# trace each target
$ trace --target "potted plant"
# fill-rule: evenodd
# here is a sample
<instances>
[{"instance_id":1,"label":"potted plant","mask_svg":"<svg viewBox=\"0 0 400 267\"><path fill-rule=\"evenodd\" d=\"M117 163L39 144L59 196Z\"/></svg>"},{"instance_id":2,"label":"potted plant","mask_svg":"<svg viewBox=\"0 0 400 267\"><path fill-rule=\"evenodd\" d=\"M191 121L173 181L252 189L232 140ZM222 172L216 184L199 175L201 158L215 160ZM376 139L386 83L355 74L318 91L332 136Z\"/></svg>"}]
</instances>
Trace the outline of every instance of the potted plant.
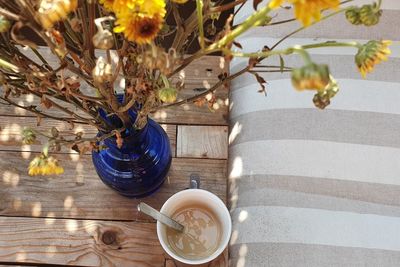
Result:
<instances>
[{"instance_id":1,"label":"potted plant","mask_svg":"<svg viewBox=\"0 0 400 267\"><path fill-rule=\"evenodd\" d=\"M316 91L313 101L318 108L324 109L339 89L327 65L314 63L307 50L321 47L355 47L355 63L363 77L381 61L388 59L390 41L374 40L364 44L356 42L328 42L276 49L276 45L272 47L265 46L256 51L243 51L242 46L234 40L252 27L268 27L297 20L303 24L298 31L341 13L345 13L347 19L351 24L370 26L379 22L381 1L360 7L343 7L338 0L272 0L263 4L258 0L253 0L254 13L238 25L232 25L233 13L227 20L222 30L217 30L214 23L222 12L235 8L239 9L248 1L238 0L228 2L197 0L192 14L185 19L179 13L180 5L191 5L187 0L25 0L10 1L0 0L0 65L1 101L36 114L40 118L46 117L67 122L72 126L86 124L96 127L99 133L95 136L87 137L78 132L73 136L66 136L53 126L51 133L42 133L38 129L26 128L22 132L24 144L32 144L39 134L48 138L41 155L32 160L28 169L30 175L59 174L63 172L62 165L51 153L67 146L80 153L92 151L93 163L100 177L105 183L125 196L142 197L155 191L163 183L171 163L171 153L168 138L162 128L149 117L154 111L183 103L195 102L213 107L216 100L214 93L220 86L225 86L233 79L247 72L252 73L260 84L260 92L265 92L265 79L258 72L291 72L293 86L299 90L312 90ZM229 73L222 68L218 82L196 96L186 99L176 100L179 93L185 86L184 77L177 75L196 59L219 52L227 65L233 57L245 57L249 59L246 67L235 73ZM270 13L279 8L294 8L294 20L277 21ZM303 67L293 68L284 64L284 57L299 53L304 61ZM40 100L40 105L23 106L17 100L27 93ZM32 39L32 35L41 41L54 56L55 62L50 62ZM271 66L264 64L270 57L280 57L280 66ZM191 42L198 42L199 49L189 55L187 50ZM122 90L117 90L115 83L119 78L123 78ZM31 50L37 58L27 57L25 49ZM173 39L168 46L163 41L167 36ZM53 109L62 112L63 116L52 115Z\"/></svg>"}]
</instances>

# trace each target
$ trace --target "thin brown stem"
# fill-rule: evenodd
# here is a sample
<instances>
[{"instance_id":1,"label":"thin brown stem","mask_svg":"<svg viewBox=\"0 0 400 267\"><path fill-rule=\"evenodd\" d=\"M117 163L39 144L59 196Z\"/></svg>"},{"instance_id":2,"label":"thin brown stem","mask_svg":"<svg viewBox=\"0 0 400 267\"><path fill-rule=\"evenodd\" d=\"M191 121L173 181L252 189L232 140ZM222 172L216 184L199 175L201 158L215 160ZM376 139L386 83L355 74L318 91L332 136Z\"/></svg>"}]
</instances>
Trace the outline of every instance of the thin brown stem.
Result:
<instances>
[{"instance_id":1,"label":"thin brown stem","mask_svg":"<svg viewBox=\"0 0 400 267\"><path fill-rule=\"evenodd\" d=\"M153 113L158 110L173 107L171 106L176 106L184 104L193 102L198 99L202 97L204 97L210 93L214 92L217 89L224 84L232 80L250 70L250 66L246 66L246 67L234 74L229 76L224 79L219 81L215 85L203 92L192 97L187 98L183 100L175 102L170 104L162 105L158 107L157 107L151 111Z\"/></svg>"},{"instance_id":2,"label":"thin brown stem","mask_svg":"<svg viewBox=\"0 0 400 267\"><path fill-rule=\"evenodd\" d=\"M83 121L79 121L73 118L61 117L54 116L49 114L47 114L38 110L37 110L35 106L23 106L9 99L2 96L0 96L0 100L1 99L5 101L11 105L15 106L22 109L29 111L42 117L54 119L55 120L62 121L70 123L84 124L88 124L88 122Z\"/></svg>"},{"instance_id":3,"label":"thin brown stem","mask_svg":"<svg viewBox=\"0 0 400 267\"><path fill-rule=\"evenodd\" d=\"M21 17L20 16L13 13L5 9L0 7L0 14L3 15L3 16L15 21L20 21L21 19Z\"/></svg>"},{"instance_id":4,"label":"thin brown stem","mask_svg":"<svg viewBox=\"0 0 400 267\"><path fill-rule=\"evenodd\" d=\"M243 4L248 0L236 0L236 1L223 5L212 7L209 9L210 13L214 13L221 12L232 9L233 8L237 5L242 4Z\"/></svg>"}]
</instances>

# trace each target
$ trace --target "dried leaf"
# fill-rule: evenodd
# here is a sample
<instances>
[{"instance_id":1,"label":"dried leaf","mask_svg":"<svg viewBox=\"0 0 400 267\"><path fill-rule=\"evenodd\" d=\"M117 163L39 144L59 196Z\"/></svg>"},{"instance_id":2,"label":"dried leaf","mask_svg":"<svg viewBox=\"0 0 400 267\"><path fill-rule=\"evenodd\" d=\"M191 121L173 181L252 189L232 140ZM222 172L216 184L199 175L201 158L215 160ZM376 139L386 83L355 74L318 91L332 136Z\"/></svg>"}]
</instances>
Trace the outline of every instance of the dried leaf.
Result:
<instances>
[{"instance_id":1,"label":"dried leaf","mask_svg":"<svg viewBox=\"0 0 400 267\"><path fill-rule=\"evenodd\" d=\"M61 150L61 145L58 143L56 143L55 146L55 150L56 152L60 152Z\"/></svg>"},{"instance_id":2,"label":"dried leaf","mask_svg":"<svg viewBox=\"0 0 400 267\"><path fill-rule=\"evenodd\" d=\"M41 99L41 104L44 108L48 109L52 107L52 103L51 100L49 100L44 94Z\"/></svg>"},{"instance_id":3,"label":"dried leaf","mask_svg":"<svg viewBox=\"0 0 400 267\"><path fill-rule=\"evenodd\" d=\"M119 131L115 131L116 141L117 146L120 150L122 148L123 144L123 139L120 132Z\"/></svg>"},{"instance_id":4,"label":"dried leaf","mask_svg":"<svg viewBox=\"0 0 400 267\"><path fill-rule=\"evenodd\" d=\"M239 42L233 41L233 45L234 45L239 48L242 49L244 48L242 46Z\"/></svg>"},{"instance_id":5,"label":"dried leaf","mask_svg":"<svg viewBox=\"0 0 400 267\"><path fill-rule=\"evenodd\" d=\"M86 145L81 146L80 150L80 154L82 155L92 150L92 146L90 144L86 144Z\"/></svg>"},{"instance_id":6,"label":"dried leaf","mask_svg":"<svg viewBox=\"0 0 400 267\"><path fill-rule=\"evenodd\" d=\"M52 137L56 138L57 137L59 136L59 132L56 127L52 127L51 129L51 133Z\"/></svg>"},{"instance_id":7,"label":"dried leaf","mask_svg":"<svg viewBox=\"0 0 400 267\"><path fill-rule=\"evenodd\" d=\"M259 63L259 59L254 57L250 57L252 58L249 58L248 64L250 68L252 68L257 64Z\"/></svg>"},{"instance_id":8,"label":"dried leaf","mask_svg":"<svg viewBox=\"0 0 400 267\"><path fill-rule=\"evenodd\" d=\"M10 95L11 91L10 87L7 85L5 85L3 86L5 90L4 91L4 98L8 99L9 95Z\"/></svg>"},{"instance_id":9,"label":"dried leaf","mask_svg":"<svg viewBox=\"0 0 400 267\"><path fill-rule=\"evenodd\" d=\"M259 83L261 87L258 91L260 93L264 93L266 96L266 88L264 84L266 84L267 83L263 77L262 77L257 73L253 73L256 78L257 82Z\"/></svg>"},{"instance_id":10,"label":"dried leaf","mask_svg":"<svg viewBox=\"0 0 400 267\"><path fill-rule=\"evenodd\" d=\"M280 55L279 54L280 62L280 72L283 73L284 67L285 64L282 56Z\"/></svg>"},{"instance_id":11,"label":"dried leaf","mask_svg":"<svg viewBox=\"0 0 400 267\"><path fill-rule=\"evenodd\" d=\"M267 83L264 78L257 73L254 73L255 77L256 75L257 82L262 83Z\"/></svg>"},{"instance_id":12,"label":"dried leaf","mask_svg":"<svg viewBox=\"0 0 400 267\"><path fill-rule=\"evenodd\" d=\"M40 126L42 121L43 117L38 115L37 118L37 126Z\"/></svg>"},{"instance_id":13,"label":"dried leaf","mask_svg":"<svg viewBox=\"0 0 400 267\"><path fill-rule=\"evenodd\" d=\"M261 0L253 0L253 6L254 10L257 10L257 6L263 1Z\"/></svg>"},{"instance_id":14,"label":"dried leaf","mask_svg":"<svg viewBox=\"0 0 400 267\"><path fill-rule=\"evenodd\" d=\"M197 99L194 101L194 105L199 106L197 107L201 107L207 102L205 98L204 97L202 98Z\"/></svg>"},{"instance_id":15,"label":"dried leaf","mask_svg":"<svg viewBox=\"0 0 400 267\"><path fill-rule=\"evenodd\" d=\"M80 150L78 145L76 144L75 144L70 148L73 150L77 152L78 153L80 153Z\"/></svg>"}]
</instances>

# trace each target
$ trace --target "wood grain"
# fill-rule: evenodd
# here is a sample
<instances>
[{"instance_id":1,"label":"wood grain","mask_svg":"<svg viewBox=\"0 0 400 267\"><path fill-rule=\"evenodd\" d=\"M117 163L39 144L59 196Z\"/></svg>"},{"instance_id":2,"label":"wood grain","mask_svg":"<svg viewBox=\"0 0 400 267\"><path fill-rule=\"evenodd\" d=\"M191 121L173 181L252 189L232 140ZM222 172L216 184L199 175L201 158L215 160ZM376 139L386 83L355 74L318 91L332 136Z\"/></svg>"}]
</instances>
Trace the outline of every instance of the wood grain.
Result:
<instances>
[{"instance_id":1,"label":"wood grain","mask_svg":"<svg viewBox=\"0 0 400 267\"><path fill-rule=\"evenodd\" d=\"M74 133L80 132L84 133L83 137L93 137L97 134L97 130L95 127L87 125L75 125L74 129L71 129L70 125L67 123L50 119L43 119L39 127L36 126L37 122L36 118L30 117L17 117L11 118L7 116L0 116L0 150L22 151L27 152L40 152L42 149L42 145L47 143L47 139L42 136L38 136L36 142L31 145L23 145L22 140L21 131L26 127L31 127L47 134L50 133L52 127L56 127L64 136L69 137L73 136ZM160 124L166 132L169 138L173 158L175 157L176 147L176 125L166 124ZM77 153L66 147L62 147L61 152L66 153Z\"/></svg>"},{"instance_id":2,"label":"wood grain","mask_svg":"<svg viewBox=\"0 0 400 267\"><path fill-rule=\"evenodd\" d=\"M227 159L228 155L228 147L227 143L228 139L228 126L178 126L177 143L177 156L180 157L207 158L223 159Z\"/></svg>"},{"instance_id":3,"label":"wood grain","mask_svg":"<svg viewBox=\"0 0 400 267\"><path fill-rule=\"evenodd\" d=\"M57 156L66 171L63 175L52 177L43 177L39 176L31 177L27 175L27 168L29 161L36 153L31 153L27 159L21 158L21 152L1 151L0 156L0 216L25 216L71 218L92 219L123 220L151 221L150 218L137 212L138 200L126 198L121 196L103 184L98 177L93 167L90 156L82 156L79 160L72 155L62 154ZM214 193L226 202L226 160L200 160L174 158L166 181L158 192L151 196L140 200L159 209L162 205L171 195L188 187L189 177L192 172L200 173L201 179L201 187Z\"/></svg>"},{"instance_id":4,"label":"wood grain","mask_svg":"<svg viewBox=\"0 0 400 267\"><path fill-rule=\"evenodd\" d=\"M156 223L119 222L111 221L78 220L58 219L26 218L6 217L0 217L0 261L5 262L58 264L88 266L119 266L164 266L165 259L164 252L159 244L156 233Z\"/></svg>"}]
</instances>

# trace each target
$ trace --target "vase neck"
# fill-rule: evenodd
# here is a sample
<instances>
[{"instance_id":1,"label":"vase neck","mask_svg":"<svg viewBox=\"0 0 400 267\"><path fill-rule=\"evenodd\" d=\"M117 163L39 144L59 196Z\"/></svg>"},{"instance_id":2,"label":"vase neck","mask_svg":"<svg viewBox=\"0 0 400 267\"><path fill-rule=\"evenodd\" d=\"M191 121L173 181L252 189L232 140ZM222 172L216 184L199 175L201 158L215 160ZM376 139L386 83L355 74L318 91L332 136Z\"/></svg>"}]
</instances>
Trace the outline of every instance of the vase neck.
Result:
<instances>
[{"instance_id":1,"label":"vase neck","mask_svg":"<svg viewBox=\"0 0 400 267\"><path fill-rule=\"evenodd\" d=\"M108 138L103 141L107 148L116 149L123 153L125 152L123 151L131 151L136 148L142 147L147 145L148 139L148 124L147 124L141 129L134 129L132 128L128 130L125 130L121 135L123 139L122 147L118 148L115 136Z\"/></svg>"}]
</instances>

